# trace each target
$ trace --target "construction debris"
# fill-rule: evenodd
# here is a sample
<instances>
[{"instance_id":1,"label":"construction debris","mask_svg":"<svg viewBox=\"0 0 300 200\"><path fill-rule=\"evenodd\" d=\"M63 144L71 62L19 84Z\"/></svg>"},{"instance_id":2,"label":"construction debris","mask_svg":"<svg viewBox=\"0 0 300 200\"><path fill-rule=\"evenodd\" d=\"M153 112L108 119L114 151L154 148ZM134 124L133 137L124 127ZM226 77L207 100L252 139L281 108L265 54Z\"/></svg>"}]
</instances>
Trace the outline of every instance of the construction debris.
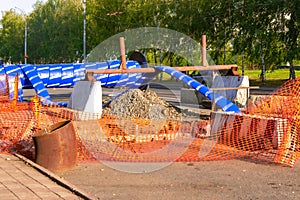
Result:
<instances>
[{"instance_id":1,"label":"construction debris","mask_svg":"<svg viewBox=\"0 0 300 200\"><path fill-rule=\"evenodd\" d=\"M182 114L179 109L175 107L171 104L161 99L157 95L154 91L148 90L143 91L139 89L132 89L113 100L107 107L103 109L103 114L111 114L126 117L130 117L150 119L155 119L159 120L163 119L168 120L176 120L178 121L182 119Z\"/></svg>"}]
</instances>

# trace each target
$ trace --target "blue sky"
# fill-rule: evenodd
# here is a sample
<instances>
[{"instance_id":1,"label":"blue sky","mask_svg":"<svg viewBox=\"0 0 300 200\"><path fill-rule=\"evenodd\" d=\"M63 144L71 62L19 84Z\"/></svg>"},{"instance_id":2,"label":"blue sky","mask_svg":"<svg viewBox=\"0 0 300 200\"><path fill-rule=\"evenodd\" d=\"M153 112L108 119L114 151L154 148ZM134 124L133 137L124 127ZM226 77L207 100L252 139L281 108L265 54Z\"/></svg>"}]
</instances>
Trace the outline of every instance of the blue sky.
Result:
<instances>
[{"instance_id":1,"label":"blue sky","mask_svg":"<svg viewBox=\"0 0 300 200\"><path fill-rule=\"evenodd\" d=\"M27 14L31 12L33 10L33 6L37 0L0 0L0 18L2 18L2 12L7 11L11 9L16 7L22 10Z\"/></svg>"}]
</instances>

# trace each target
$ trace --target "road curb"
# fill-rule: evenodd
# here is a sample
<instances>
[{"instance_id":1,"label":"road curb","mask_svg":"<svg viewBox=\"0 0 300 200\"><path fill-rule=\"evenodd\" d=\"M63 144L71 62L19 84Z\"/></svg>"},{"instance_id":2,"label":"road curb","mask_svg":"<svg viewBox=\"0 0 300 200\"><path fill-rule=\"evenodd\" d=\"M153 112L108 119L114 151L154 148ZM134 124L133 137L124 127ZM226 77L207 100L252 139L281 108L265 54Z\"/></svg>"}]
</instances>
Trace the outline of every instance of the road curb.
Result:
<instances>
[{"instance_id":1,"label":"road curb","mask_svg":"<svg viewBox=\"0 0 300 200\"><path fill-rule=\"evenodd\" d=\"M23 156L19 154L12 154L24 162L37 170L41 173L49 178L55 182L59 185L67 189L85 200L96 200L97 198L92 197L88 194L75 186L64 180L52 172L41 166L37 164Z\"/></svg>"}]
</instances>

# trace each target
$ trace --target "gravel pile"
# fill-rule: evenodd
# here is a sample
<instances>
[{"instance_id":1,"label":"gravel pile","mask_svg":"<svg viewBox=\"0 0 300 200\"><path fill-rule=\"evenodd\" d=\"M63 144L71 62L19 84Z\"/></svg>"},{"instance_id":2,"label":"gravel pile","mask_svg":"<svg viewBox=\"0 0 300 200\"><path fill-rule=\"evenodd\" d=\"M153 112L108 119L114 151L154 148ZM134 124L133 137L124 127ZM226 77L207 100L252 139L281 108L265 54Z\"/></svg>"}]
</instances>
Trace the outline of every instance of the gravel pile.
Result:
<instances>
[{"instance_id":1,"label":"gravel pile","mask_svg":"<svg viewBox=\"0 0 300 200\"><path fill-rule=\"evenodd\" d=\"M109 105L103 109L103 114L112 114L121 116L126 117L133 117L151 119L156 119L161 120L159 119L170 120L181 120L182 116L179 109L178 109L172 105L158 97L154 91L148 90L143 91L139 89L132 89L118 97L113 101Z\"/></svg>"}]
</instances>

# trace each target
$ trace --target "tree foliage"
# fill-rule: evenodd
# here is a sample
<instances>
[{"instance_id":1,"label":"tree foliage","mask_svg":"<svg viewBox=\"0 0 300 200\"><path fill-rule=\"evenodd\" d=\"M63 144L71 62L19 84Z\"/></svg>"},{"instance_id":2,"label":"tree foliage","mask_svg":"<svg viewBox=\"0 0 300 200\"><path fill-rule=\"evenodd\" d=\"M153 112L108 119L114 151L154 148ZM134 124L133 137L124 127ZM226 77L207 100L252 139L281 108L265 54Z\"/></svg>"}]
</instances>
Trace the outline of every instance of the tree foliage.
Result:
<instances>
[{"instance_id":1,"label":"tree foliage","mask_svg":"<svg viewBox=\"0 0 300 200\"><path fill-rule=\"evenodd\" d=\"M2 28L0 34L0 50L2 58L8 62L14 61L15 62L22 62L22 57L24 49L24 21L21 15L16 14L16 13L11 10L11 11L6 12L2 19Z\"/></svg>"},{"instance_id":2,"label":"tree foliage","mask_svg":"<svg viewBox=\"0 0 300 200\"><path fill-rule=\"evenodd\" d=\"M201 41L201 35L206 34L208 47L211 56L216 64L227 64L234 63L241 64L239 58L243 56L248 67L272 70L277 66L288 62L291 66L291 78L295 77L293 65L300 59L299 41L300 11L300 0L282 0L200 0L114 0L86 0L87 10L86 16L87 22L87 52L89 52L101 42L114 35L129 29L144 27L157 27L171 29L185 34L197 41ZM26 19L28 27L28 63L47 63L70 62L83 58L83 0L49 0L45 2L37 2L32 13L25 17L21 15L15 10L5 12L1 21L0 36L0 55L5 61L20 62L24 60L24 24ZM176 61L176 56L171 53L163 52L166 58L169 57L168 64L171 59Z\"/></svg>"}]
</instances>

